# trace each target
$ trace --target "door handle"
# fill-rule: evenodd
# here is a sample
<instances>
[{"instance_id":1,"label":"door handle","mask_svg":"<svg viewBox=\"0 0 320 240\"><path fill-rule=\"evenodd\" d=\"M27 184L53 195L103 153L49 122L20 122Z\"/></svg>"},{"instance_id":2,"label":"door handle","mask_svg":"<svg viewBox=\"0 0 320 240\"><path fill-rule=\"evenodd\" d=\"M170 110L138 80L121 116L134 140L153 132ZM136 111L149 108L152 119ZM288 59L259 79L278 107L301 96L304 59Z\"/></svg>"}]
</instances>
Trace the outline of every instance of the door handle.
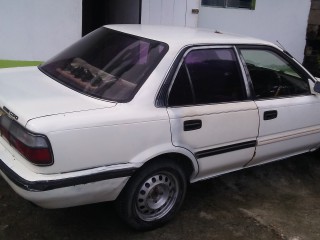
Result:
<instances>
[{"instance_id":1,"label":"door handle","mask_svg":"<svg viewBox=\"0 0 320 240\"><path fill-rule=\"evenodd\" d=\"M264 116L263 119L266 120L271 120L277 118L278 113L277 110L272 110L264 112Z\"/></svg>"},{"instance_id":2,"label":"door handle","mask_svg":"<svg viewBox=\"0 0 320 240\"><path fill-rule=\"evenodd\" d=\"M202 121L200 120L188 120L184 122L184 131L191 131L199 129L202 127Z\"/></svg>"}]
</instances>

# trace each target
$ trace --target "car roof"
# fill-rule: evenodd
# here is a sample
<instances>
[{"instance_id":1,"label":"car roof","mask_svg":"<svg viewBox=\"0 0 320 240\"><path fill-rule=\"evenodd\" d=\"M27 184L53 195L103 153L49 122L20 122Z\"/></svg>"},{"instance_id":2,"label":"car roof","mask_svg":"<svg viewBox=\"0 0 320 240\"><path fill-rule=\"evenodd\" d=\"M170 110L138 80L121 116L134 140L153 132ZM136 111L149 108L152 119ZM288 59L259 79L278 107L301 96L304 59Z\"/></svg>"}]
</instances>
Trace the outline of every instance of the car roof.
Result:
<instances>
[{"instance_id":1,"label":"car roof","mask_svg":"<svg viewBox=\"0 0 320 240\"><path fill-rule=\"evenodd\" d=\"M267 45L277 47L273 44L269 42L245 36L235 34L225 33L221 31L206 29L173 26L153 25L125 24L119 25L106 25L105 27L115 30L138 36L160 41L169 44L170 47L176 47L181 48L182 46L200 44L244 44Z\"/></svg>"}]
</instances>

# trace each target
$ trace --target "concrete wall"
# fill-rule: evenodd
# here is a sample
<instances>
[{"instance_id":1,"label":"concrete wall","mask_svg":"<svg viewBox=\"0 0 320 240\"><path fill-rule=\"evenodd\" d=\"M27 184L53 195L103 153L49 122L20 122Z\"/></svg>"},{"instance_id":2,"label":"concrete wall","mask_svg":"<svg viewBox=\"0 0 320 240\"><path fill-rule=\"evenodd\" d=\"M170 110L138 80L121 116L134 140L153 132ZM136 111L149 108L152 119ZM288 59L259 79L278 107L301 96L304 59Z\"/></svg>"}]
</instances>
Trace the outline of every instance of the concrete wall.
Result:
<instances>
[{"instance_id":1,"label":"concrete wall","mask_svg":"<svg viewBox=\"0 0 320 240\"><path fill-rule=\"evenodd\" d=\"M176 1L168 0L142 0L141 24L162 25L167 25L186 26L186 14L187 0L174 0Z\"/></svg>"},{"instance_id":2,"label":"concrete wall","mask_svg":"<svg viewBox=\"0 0 320 240\"><path fill-rule=\"evenodd\" d=\"M142 0L141 19L141 24L162 25L171 25L180 26L197 27L198 16L196 14L192 14L192 9L199 7L200 0Z\"/></svg>"},{"instance_id":3,"label":"concrete wall","mask_svg":"<svg viewBox=\"0 0 320 240\"><path fill-rule=\"evenodd\" d=\"M217 29L223 31L238 33L260 38L270 41L274 43L278 40L298 61L302 62L304 57L305 39L309 13L310 11L311 0L256 0L256 9L254 10L217 8L211 7L201 7L199 17L198 27Z\"/></svg>"},{"instance_id":4,"label":"concrete wall","mask_svg":"<svg viewBox=\"0 0 320 240\"><path fill-rule=\"evenodd\" d=\"M278 40L287 50L302 63L304 56L305 40L308 18L310 10L311 0L256 0L256 6L255 10L208 7L200 7L200 11L198 17L198 22L197 26L201 28L206 28L217 29L222 31L242 34L268 40L274 43ZM201 0L142 0L142 24L184 25L185 26L189 19L195 16L188 7L189 5L196 9L195 2L198 1L199 7ZM320 18L314 17L315 21L320 21Z\"/></svg>"},{"instance_id":5,"label":"concrete wall","mask_svg":"<svg viewBox=\"0 0 320 240\"><path fill-rule=\"evenodd\" d=\"M27 60L46 60L81 37L82 25L82 0L0 0L0 59ZM250 35L275 42L280 41L299 61L303 61L307 23L311 1L307 0L256 0L256 10L232 9L201 7L197 26ZM142 23L148 23L186 25L188 16L193 17L188 10L188 4L196 0L174 0L175 7L171 7L172 0L142 0ZM120 6L115 0L110 2L115 7L113 13L122 8L122 14L136 21L138 12L136 8L137 4L131 9L130 0L125 0L127 4ZM115 14L114 20L120 22ZM316 22L320 18L314 17Z\"/></svg>"},{"instance_id":6,"label":"concrete wall","mask_svg":"<svg viewBox=\"0 0 320 240\"><path fill-rule=\"evenodd\" d=\"M81 37L82 19L82 0L0 0L0 59L25 60L45 60L54 55Z\"/></svg>"}]
</instances>

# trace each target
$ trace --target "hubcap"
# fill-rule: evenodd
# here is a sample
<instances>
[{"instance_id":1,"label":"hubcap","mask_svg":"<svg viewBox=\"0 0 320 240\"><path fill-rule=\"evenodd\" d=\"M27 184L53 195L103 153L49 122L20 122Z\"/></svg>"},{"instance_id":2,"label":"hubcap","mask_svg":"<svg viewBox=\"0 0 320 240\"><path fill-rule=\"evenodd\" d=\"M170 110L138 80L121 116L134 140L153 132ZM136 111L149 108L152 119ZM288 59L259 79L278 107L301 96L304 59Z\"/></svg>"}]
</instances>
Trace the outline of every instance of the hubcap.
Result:
<instances>
[{"instance_id":1,"label":"hubcap","mask_svg":"<svg viewBox=\"0 0 320 240\"><path fill-rule=\"evenodd\" d=\"M170 173L166 172L162 172L147 179L141 186L137 195L136 204L136 211L138 215L142 220L147 221L153 221L161 218L164 216L172 209L176 202L179 189L178 188L178 182L175 176Z\"/></svg>"}]
</instances>

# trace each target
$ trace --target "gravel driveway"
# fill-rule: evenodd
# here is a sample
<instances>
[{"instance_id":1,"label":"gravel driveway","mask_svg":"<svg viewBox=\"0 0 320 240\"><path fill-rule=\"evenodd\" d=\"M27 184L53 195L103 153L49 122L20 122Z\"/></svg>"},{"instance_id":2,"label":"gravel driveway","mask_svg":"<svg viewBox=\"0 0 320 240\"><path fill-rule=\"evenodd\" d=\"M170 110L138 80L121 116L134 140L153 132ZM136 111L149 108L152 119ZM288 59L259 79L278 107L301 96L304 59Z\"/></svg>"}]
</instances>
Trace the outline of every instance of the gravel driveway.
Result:
<instances>
[{"instance_id":1,"label":"gravel driveway","mask_svg":"<svg viewBox=\"0 0 320 240\"><path fill-rule=\"evenodd\" d=\"M215 239L224 240L228 239L263 240L287 239L289 240L320 239L320 155L310 154L306 154L286 160L248 169L191 185L188 190L187 197L182 209L176 218L168 224L160 229L147 232L137 232L130 229L120 221L116 214L112 203L105 203L66 209L50 210L39 208L24 200L15 194L0 176L0 239L6 240L27 239L37 240L54 239L108 239L153 240L168 239L172 240L179 239L183 240L188 239Z\"/></svg>"}]
</instances>

